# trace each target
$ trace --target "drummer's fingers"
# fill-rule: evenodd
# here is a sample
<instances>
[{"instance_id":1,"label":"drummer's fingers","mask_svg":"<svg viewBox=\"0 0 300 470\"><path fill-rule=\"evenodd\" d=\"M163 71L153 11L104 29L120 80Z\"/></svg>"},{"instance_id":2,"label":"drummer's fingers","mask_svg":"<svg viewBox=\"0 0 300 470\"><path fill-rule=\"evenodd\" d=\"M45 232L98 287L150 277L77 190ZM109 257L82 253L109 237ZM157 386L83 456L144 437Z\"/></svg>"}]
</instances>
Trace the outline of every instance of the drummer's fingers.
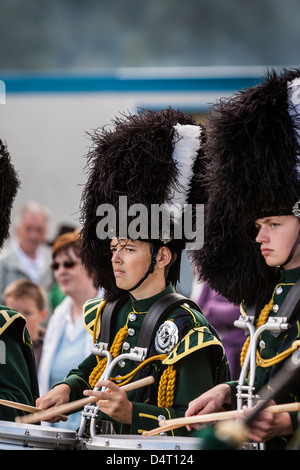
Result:
<instances>
[{"instance_id":1,"label":"drummer's fingers","mask_svg":"<svg viewBox=\"0 0 300 470\"><path fill-rule=\"evenodd\" d=\"M106 392L118 392L120 389L120 387L116 384L111 381L107 380L105 381L100 381L96 384L96 388L106 387Z\"/></svg>"},{"instance_id":2,"label":"drummer's fingers","mask_svg":"<svg viewBox=\"0 0 300 470\"><path fill-rule=\"evenodd\" d=\"M122 390L119 386L110 381L100 381L96 384L96 388L106 387L106 390L103 391L99 390L86 390L82 393L87 396L92 396L97 398L97 404L99 407L103 407L105 402L107 404L115 401L119 402L123 400L125 395L126 397L126 392Z\"/></svg>"},{"instance_id":3,"label":"drummer's fingers","mask_svg":"<svg viewBox=\"0 0 300 470\"><path fill-rule=\"evenodd\" d=\"M52 423L60 422L60 417L56 417L52 418L48 420L47 421L47 422Z\"/></svg>"},{"instance_id":4,"label":"drummer's fingers","mask_svg":"<svg viewBox=\"0 0 300 470\"><path fill-rule=\"evenodd\" d=\"M114 396L113 395L109 390L107 391L89 390L84 390L83 394L86 396L91 396L97 398L97 404L100 400L103 401L107 400L105 401L113 400Z\"/></svg>"},{"instance_id":5,"label":"drummer's fingers","mask_svg":"<svg viewBox=\"0 0 300 470\"><path fill-rule=\"evenodd\" d=\"M56 402L58 401L54 399L41 397L41 398L36 401L36 406L41 409L45 410L53 406L55 406L59 403Z\"/></svg>"},{"instance_id":6,"label":"drummer's fingers","mask_svg":"<svg viewBox=\"0 0 300 470\"><path fill-rule=\"evenodd\" d=\"M96 398L100 398L99 399L103 396L104 395L102 394L106 392L103 392L95 390L88 390L88 389L83 391L83 395L88 396L92 396Z\"/></svg>"},{"instance_id":7,"label":"drummer's fingers","mask_svg":"<svg viewBox=\"0 0 300 470\"><path fill-rule=\"evenodd\" d=\"M191 425L186 425L186 429L189 431L192 431L193 429L195 430L199 430L201 428L200 424L195 424Z\"/></svg>"}]
</instances>

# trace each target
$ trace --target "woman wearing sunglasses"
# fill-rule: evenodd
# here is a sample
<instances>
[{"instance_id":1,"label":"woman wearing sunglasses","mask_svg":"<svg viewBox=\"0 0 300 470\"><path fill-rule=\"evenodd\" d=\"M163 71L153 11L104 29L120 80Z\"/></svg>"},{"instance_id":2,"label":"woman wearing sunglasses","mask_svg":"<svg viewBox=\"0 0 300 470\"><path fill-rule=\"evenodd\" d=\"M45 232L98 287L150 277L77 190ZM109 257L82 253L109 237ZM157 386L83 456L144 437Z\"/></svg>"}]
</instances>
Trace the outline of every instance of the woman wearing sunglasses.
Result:
<instances>
[{"instance_id":1,"label":"woman wearing sunglasses","mask_svg":"<svg viewBox=\"0 0 300 470\"><path fill-rule=\"evenodd\" d=\"M79 255L80 247L79 230L74 232L66 233L58 237L52 248L52 268L56 282L66 297L56 308L50 319L47 327L39 370L39 377L40 393L43 394L50 390L54 384L63 379L68 371L83 360L90 353L92 346L92 338L84 329L82 317L83 306L88 299L98 297L100 293L95 286L93 276L83 267ZM77 429L80 418L80 413L71 415L67 423L63 423L63 428ZM55 422L55 427L61 424Z\"/></svg>"}]
</instances>

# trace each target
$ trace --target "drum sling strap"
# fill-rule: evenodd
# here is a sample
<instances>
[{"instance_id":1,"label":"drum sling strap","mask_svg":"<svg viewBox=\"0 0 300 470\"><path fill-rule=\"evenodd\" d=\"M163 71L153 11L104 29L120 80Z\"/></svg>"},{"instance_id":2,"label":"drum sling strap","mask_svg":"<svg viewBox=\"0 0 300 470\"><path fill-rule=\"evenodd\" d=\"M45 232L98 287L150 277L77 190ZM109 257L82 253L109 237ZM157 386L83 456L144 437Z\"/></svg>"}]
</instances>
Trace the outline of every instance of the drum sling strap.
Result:
<instances>
[{"instance_id":1,"label":"drum sling strap","mask_svg":"<svg viewBox=\"0 0 300 470\"><path fill-rule=\"evenodd\" d=\"M99 340L100 343L105 343L110 347L113 341L114 337L113 337L115 329L116 318L118 313L120 309L123 305L128 299L128 295L125 294L120 297L114 301L106 304L103 310L101 318L101 326Z\"/></svg>"},{"instance_id":2,"label":"drum sling strap","mask_svg":"<svg viewBox=\"0 0 300 470\"><path fill-rule=\"evenodd\" d=\"M180 294L176 293L170 293L160 298L151 306L144 319L142 325L137 344L137 347L149 349L154 340L156 332L159 326L167 317L172 310L181 305L185 304L189 307L199 311L199 307L196 303ZM123 295L115 301L107 304L103 311L101 321L101 328L99 341L111 346L115 329L116 317L121 307L128 299L128 295Z\"/></svg>"},{"instance_id":3,"label":"drum sling strap","mask_svg":"<svg viewBox=\"0 0 300 470\"><path fill-rule=\"evenodd\" d=\"M198 311L199 311L199 306L191 300L177 293L171 293L164 296L159 299L152 305L144 319L139 336L137 344L137 347L147 348L147 352L153 342L156 332L160 324L167 318L171 311L183 304Z\"/></svg>"}]
</instances>

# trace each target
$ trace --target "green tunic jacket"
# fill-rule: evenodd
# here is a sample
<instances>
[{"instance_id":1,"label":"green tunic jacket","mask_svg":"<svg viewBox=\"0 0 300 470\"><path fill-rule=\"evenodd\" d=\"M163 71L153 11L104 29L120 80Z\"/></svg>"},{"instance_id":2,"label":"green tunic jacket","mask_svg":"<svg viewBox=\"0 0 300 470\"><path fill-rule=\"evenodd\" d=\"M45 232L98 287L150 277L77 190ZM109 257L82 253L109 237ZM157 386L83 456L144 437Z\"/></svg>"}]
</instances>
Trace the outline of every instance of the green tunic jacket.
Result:
<instances>
[{"instance_id":1,"label":"green tunic jacket","mask_svg":"<svg viewBox=\"0 0 300 470\"><path fill-rule=\"evenodd\" d=\"M229 377L228 363L223 346L217 334L211 327L200 312L181 306L171 312L168 319L175 323L179 332L179 340L177 344L165 360L151 363L132 379L137 380L143 376L153 375L156 379L154 384L137 391L132 391L127 394L133 405L133 418L131 426L116 423L116 431L121 434L140 434L145 430L149 430L158 426L158 419L161 415L168 419L184 416L189 402L213 386ZM130 332L123 342L121 353L135 347L143 321L151 305L159 298L174 291L170 284L159 294L147 299L135 300L131 295L118 313L115 328L115 335L126 324ZM95 355L91 355L82 362L77 369L70 371L65 381L71 388L71 401L82 398L83 390L90 388L89 377L97 362ZM166 407L158 406L157 397L158 384L163 372L171 363L176 371L174 398L172 406ZM85 321L87 329L92 335L95 329L95 336L99 339L100 323L94 323L101 299L94 299L85 304ZM123 376L135 369L138 364L130 360L119 361L113 372L112 377ZM169 434L188 435L185 427L169 432ZM159 354L153 344L147 356L154 356Z\"/></svg>"},{"instance_id":2,"label":"green tunic jacket","mask_svg":"<svg viewBox=\"0 0 300 470\"><path fill-rule=\"evenodd\" d=\"M4 306L0 306L0 398L33 406L39 395L35 361L32 342L26 327L26 320L22 315ZM25 412L4 406L0 406L0 420L14 421L16 416L20 416L25 414Z\"/></svg>"},{"instance_id":3,"label":"green tunic jacket","mask_svg":"<svg viewBox=\"0 0 300 470\"><path fill-rule=\"evenodd\" d=\"M300 334L300 311L298 313L288 330L282 331L278 337L273 336L270 331L264 331L261 336L259 341L258 350L262 359L270 359L287 350L291 347L295 340L299 340ZM295 283L300 277L300 268L296 268L289 270L280 270L280 277L277 285L275 286L272 297L273 301L273 310L269 316L276 317L285 298L288 294ZM256 394L265 385L270 383L274 376L285 364L286 359L268 367L256 367L255 388ZM300 402L300 377L298 376L287 387L276 400L277 404L295 402ZM237 382L231 382L232 398L234 404L236 400L236 388ZM294 412L290 414L295 430L299 424L297 419L298 413Z\"/></svg>"}]
</instances>

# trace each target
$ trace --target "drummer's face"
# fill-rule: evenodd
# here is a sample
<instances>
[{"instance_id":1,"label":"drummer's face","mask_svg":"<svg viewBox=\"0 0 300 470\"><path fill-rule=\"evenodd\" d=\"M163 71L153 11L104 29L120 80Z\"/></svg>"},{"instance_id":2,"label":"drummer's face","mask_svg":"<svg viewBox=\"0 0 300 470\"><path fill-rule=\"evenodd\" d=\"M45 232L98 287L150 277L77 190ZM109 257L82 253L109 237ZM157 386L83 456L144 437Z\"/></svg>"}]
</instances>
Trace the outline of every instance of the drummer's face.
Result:
<instances>
[{"instance_id":1,"label":"drummer's face","mask_svg":"<svg viewBox=\"0 0 300 470\"><path fill-rule=\"evenodd\" d=\"M142 242L138 240L124 239L113 238L111 242L112 264L116 283L119 288L126 290L130 289L140 281L145 275L149 267L151 260L150 244L146 242Z\"/></svg>"},{"instance_id":2,"label":"drummer's face","mask_svg":"<svg viewBox=\"0 0 300 470\"><path fill-rule=\"evenodd\" d=\"M260 245L260 249L263 257L268 265L273 267L282 266L289 256L297 238L299 233L300 226L298 218L292 215L286 216L277 216L258 219L255 224L258 231L256 240ZM284 268L287 269L291 269L300 266L300 244L298 244L291 260Z\"/></svg>"}]
</instances>

